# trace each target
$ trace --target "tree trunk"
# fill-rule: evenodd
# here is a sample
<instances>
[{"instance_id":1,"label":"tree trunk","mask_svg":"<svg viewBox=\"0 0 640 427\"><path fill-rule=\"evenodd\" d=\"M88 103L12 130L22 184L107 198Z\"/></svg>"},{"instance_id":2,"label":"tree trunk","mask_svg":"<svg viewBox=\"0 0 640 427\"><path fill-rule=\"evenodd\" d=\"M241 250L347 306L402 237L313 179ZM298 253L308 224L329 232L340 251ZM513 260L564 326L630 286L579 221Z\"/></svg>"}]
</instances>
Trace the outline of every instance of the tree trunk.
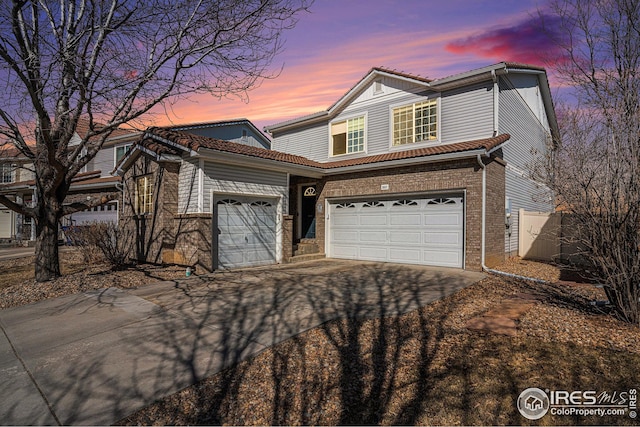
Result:
<instances>
[{"instance_id":1,"label":"tree trunk","mask_svg":"<svg viewBox=\"0 0 640 427\"><path fill-rule=\"evenodd\" d=\"M42 282L52 280L61 276L60 270L58 244L58 221L55 213L51 212L47 209L44 209L44 215L36 220L35 271L35 278L37 282Z\"/></svg>"}]
</instances>

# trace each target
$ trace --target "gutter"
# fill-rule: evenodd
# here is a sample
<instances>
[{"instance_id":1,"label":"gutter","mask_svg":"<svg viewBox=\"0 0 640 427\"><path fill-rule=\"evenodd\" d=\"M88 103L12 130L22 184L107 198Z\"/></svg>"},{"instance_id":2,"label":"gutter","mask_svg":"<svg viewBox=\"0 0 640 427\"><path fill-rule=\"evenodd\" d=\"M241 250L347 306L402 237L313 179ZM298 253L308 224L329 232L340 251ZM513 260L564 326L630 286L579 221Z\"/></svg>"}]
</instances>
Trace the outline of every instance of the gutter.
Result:
<instances>
[{"instance_id":1,"label":"gutter","mask_svg":"<svg viewBox=\"0 0 640 427\"><path fill-rule=\"evenodd\" d=\"M359 165L333 167L329 166L325 167L301 165L274 159L267 159L259 157L242 154L224 152L205 148L201 148L198 152L202 157L237 165L262 166L267 169L291 173L297 171L305 176L319 178L323 176L333 175L377 169L381 169L398 167L416 164L431 163L467 158L471 158L482 155L488 156L487 151L483 148L466 151L400 159L368 163L364 163Z\"/></svg>"}]
</instances>

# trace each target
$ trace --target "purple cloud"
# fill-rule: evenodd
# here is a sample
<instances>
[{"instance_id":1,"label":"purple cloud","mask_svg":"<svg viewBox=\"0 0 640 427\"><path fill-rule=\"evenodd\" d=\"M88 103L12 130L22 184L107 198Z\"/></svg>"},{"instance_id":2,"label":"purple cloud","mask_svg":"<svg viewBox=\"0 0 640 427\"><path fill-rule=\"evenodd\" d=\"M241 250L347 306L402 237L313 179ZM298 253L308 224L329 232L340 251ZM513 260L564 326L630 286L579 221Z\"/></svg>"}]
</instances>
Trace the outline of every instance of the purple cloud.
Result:
<instances>
[{"instance_id":1,"label":"purple cloud","mask_svg":"<svg viewBox=\"0 0 640 427\"><path fill-rule=\"evenodd\" d=\"M457 54L473 53L481 57L493 59L527 63L535 65L544 65L545 62L562 60L563 52L558 46L557 41L563 39L564 35L558 30L559 18L547 15L535 16L520 22L513 26L492 29L469 37L448 43L444 48L449 52Z\"/></svg>"}]
</instances>

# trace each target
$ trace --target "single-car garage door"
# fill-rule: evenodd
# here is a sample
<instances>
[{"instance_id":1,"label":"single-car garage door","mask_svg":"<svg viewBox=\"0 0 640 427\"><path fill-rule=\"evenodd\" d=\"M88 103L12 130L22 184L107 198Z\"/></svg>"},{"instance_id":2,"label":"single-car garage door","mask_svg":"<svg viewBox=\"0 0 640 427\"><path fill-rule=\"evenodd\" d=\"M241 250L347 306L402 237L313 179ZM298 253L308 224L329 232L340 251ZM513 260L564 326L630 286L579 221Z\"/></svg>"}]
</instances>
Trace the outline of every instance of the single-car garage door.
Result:
<instances>
[{"instance_id":1,"label":"single-car garage door","mask_svg":"<svg viewBox=\"0 0 640 427\"><path fill-rule=\"evenodd\" d=\"M387 200L377 200L331 203L329 220L330 228L329 257L340 258L455 267L463 268L464 217L463 196L441 196L425 198L415 198L405 197Z\"/></svg>"},{"instance_id":2,"label":"single-car garage door","mask_svg":"<svg viewBox=\"0 0 640 427\"><path fill-rule=\"evenodd\" d=\"M9 239L13 237L13 215L11 210L5 209L0 209L0 238Z\"/></svg>"},{"instance_id":3,"label":"single-car garage door","mask_svg":"<svg viewBox=\"0 0 640 427\"><path fill-rule=\"evenodd\" d=\"M218 260L217 268L233 268L271 264L276 262L276 223L277 205L275 199L263 198L231 197L216 200L217 222L217 256Z\"/></svg>"}]
</instances>

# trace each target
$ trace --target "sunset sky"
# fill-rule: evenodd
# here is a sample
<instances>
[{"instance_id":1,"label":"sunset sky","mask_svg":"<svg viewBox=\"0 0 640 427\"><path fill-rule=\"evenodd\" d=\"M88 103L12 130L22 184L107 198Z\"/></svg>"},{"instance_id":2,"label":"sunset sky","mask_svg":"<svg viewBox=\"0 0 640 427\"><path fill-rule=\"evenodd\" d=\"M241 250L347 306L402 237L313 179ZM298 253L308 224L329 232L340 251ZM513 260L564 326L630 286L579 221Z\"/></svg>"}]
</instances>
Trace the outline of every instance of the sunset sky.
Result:
<instances>
[{"instance_id":1,"label":"sunset sky","mask_svg":"<svg viewBox=\"0 0 640 427\"><path fill-rule=\"evenodd\" d=\"M219 100L204 95L181 101L170 109L169 119L157 115L156 124L196 122L244 117L250 119L259 128L285 120L326 109L338 99L373 67L379 66L431 78L439 78L502 61L512 61L543 65L542 54L553 55L553 48L546 33L539 29L537 9L544 5L538 1L520 0L469 1L464 0L429 1L420 0L316 0L309 12L302 14L296 27L284 33L286 41L284 51L275 59L274 68L284 67L282 72L276 79L264 81L261 86L248 94L248 100L232 99Z\"/></svg>"}]
</instances>

